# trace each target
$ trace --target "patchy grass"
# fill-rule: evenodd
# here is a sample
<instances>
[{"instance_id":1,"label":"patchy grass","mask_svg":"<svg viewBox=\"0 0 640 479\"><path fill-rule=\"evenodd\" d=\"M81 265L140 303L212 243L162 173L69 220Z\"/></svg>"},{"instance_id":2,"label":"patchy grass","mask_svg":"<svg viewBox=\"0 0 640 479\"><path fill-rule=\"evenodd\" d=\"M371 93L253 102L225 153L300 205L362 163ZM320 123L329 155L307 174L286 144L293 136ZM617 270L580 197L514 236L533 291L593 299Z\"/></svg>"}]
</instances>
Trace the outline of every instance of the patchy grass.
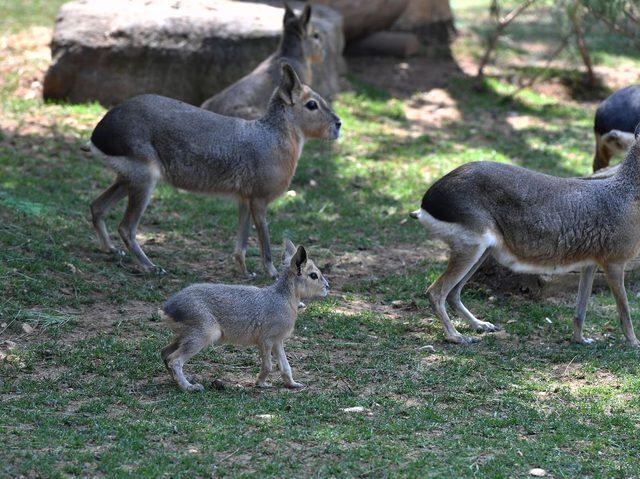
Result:
<instances>
[{"instance_id":1,"label":"patchy grass","mask_svg":"<svg viewBox=\"0 0 640 479\"><path fill-rule=\"evenodd\" d=\"M514 87L502 77L490 78L479 94L462 70L439 79L438 94L455 113L434 124L431 113L418 121L407 119L407 109L440 108L425 92L437 90L427 83L399 94L383 63L353 69L352 86L335 104L344 124L344 137L338 144L308 144L291 188L297 193L279 198L270 208L271 232L276 244L286 235L308 246L333 285L333 296L307 306L287 347L295 374L308 388L294 392L279 388L262 392L251 387L258 367L255 351L221 347L195 357L186 368L201 378L207 389L203 394L181 394L169 379L157 354L170 336L158 321L157 306L171 293L193 281L239 281L230 268L236 217L234 205L224 200L182 193L161 185L140 227L150 256L171 273L163 279L139 275L129 261L115 262L98 252L88 216L88 204L112 179L105 168L79 151L104 109L97 105L45 105L38 99L46 42L32 43L33 25L51 23L51 15L33 3L5 2L0 68L18 64L27 75L0 75L0 341L13 340L17 348L0 347L0 431L0 476L200 477L204 476L317 477L525 477L532 466L546 469L550 477L639 477L640 370L637 352L623 346L613 301L607 292L594 296L586 328L598 345L588 348L569 345L572 295L541 301L470 288L463 294L470 309L504 329L474 346L460 347L444 344L442 330L424 301L423 290L444 267L445 250L406 218L430 183L456 165L480 159L510 162L564 176L587 174L590 168L592 104L559 98L536 89L504 101ZM409 60L408 71L435 68L427 58ZM260 272L258 250L252 238L249 264ZM220 377L230 386L217 392L210 383ZM635 314L639 309L633 283L629 298ZM109 217L112 232L122 211L122 206ZM344 413L343 408L364 407L363 413ZM420 347L433 344L434 353Z\"/></svg>"},{"instance_id":2,"label":"patchy grass","mask_svg":"<svg viewBox=\"0 0 640 479\"><path fill-rule=\"evenodd\" d=\"M574 40L570 40L569 44L551 63L551 68L543 72L542 68L570 30L566 12L558 5L563 2L537 2L509 24L500 39L493 55L493 62L487 67L490 74L510 81L525 82L533 75L540 75L544 82L539 88L546 91L562 91L566 97L586 97L594 99L608 90L614 90L637 81L637 71L640 66L640 53L629 38L619 35L613 35L607 27L586 17L581 23L585 36L586 45L598 76L603 79L602 91L594 91L584 87L584 67ZM458 57L469 56L478 61L484 51L485 40L494 29L495 21L490 20L489 12L490 0L450 0L461 35L453 48ZM503 16L521 2L508 0L499 2Z\"/></svg>"}]
</instances>

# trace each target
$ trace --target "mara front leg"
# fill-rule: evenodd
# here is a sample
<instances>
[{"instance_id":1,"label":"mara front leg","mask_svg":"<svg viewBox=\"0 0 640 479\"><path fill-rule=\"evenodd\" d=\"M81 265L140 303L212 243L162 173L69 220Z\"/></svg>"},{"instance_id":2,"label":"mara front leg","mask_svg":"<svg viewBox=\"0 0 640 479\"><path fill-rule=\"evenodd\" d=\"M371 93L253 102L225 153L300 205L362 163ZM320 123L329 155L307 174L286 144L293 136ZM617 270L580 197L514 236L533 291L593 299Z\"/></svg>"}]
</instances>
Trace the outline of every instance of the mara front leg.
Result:
<instances>
[{"instance_id":1,"label":"mara front leg","mask_svg":"<svg viewBox=\"0 0 640 479\"><path fill-rule=\"evenodd\" d=\"M234 253L234 259L241 274L246 277L251 278L256 275L253 273L249 273L247 269L245 260L250 227L250 209L248 201L244 200L239 200L238 221L238 229L236 245Z\"/></svg>"},{"instance_id":2,"label":"mara front leg","mask_svg":"<svg viewBox=\"0 0 640 479\"><path fill-rule=\"evenodd\" d=\"M296 389L304 387L304 385L295 381L292 376L292 371L287 359L285 350L284 349L283 341L282 340L275 343L273 347L273 351L276 356L281 375L284 382L285 386L289 388Z\"/></svg>"},{"instance_id":3,"label":"mara front leg","mask_svg":"<svg viewBox=\"0 0 640 479\"><path fill-rule=\"evenodd\" d=\"M266 200L260 199L253 199L250 203L250 208L253 219L258 235L261 249L263 265L267 273L270 277L274 278L279 274L273 264L270 246L270 240L266 216L267 204Z\"/></svg>"},{"instance_id":4,"label":"mara front leg","mask_svg":"<svg viewBox=\"0 0 640 479\"><path fill-rule=\"evenodd\" d=\"M594 276L596 269L595 264L583 267L580 278L578 296L573 323L573 329L572 342L585 345L593 343L593 339L585 338L583 334L583 329L587 306L592 291Z\"/></svg>"},{"instance_id":5,"label":"mara front leg","mask_svg":"<svg viewBox=\"0 0 640 479\"><path fill-rule=\"evenodd\" d=\"M616 302L617 307L623 332L629 344L634 347L640 347L640 343L636 337L630 315L630 310L624 284L624 263L604 265L604 272L609 285Z\"/></svg>"}]
</instances>

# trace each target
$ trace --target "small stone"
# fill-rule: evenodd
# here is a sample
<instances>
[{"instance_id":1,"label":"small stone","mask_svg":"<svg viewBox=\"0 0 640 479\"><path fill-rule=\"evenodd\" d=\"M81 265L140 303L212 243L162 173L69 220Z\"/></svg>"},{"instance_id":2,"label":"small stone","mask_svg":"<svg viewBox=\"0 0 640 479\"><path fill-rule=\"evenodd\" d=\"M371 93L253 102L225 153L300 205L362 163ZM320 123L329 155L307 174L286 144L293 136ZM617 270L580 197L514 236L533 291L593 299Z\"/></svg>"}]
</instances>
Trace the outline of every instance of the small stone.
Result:
<instances>
[{"instance_id":1,"label":"small stone","mask_svg":"<svg viewBox=\"0 0 640 479\"><path fill-rule=\"evenodd\" d=\"M289 197L293 198L297 196L297 194L295 190L290 190L286 192L286 196Z\"/></svg>"},{"instance_id":2,"label":"small stone","mask_svg":"<svg viewBox=\"0 0 640 479\"><path fill-rule=\"evenodd\" d=\"M418 351L423 352L435 353L436 351L433 345L426 345L419 348L418 347Z\"/></svg>"},{"instance_id":3,"label":"small stone","mask_svg":"<svg viewBox=\"0 0 640 479\"><path fill-rule=\"evenodd\" d=\"M65 263L65 264L71 273L74 274L74 275L78 273L78 268L74 265L71 263Z\"/></svg>"},{"instance_id":4,"label":"small stone","mask_svg":"<svg viewBox=\"0 0 640 479\"><path fill-rule=\"evenodd\" d=\"M548 317L546 317L544 318L547 323L549 324L553 324L553 321Z\"/></svg>"},{"instance_id":5,"label":"small stone","mask_svg":"<svg viewBox=\"0 0 640 479\"><path fill-rule=\"evenodd\" d=\"M274 417L274 415L270 414L259 414L255 416L258 419L267 421L273 419Z\"/></svg>"},{"instance_id":6,"label":"small stone","mask_svg":"<svg viewBox=\"0 0 640 479\"><path fill-rule=\"evenodd\" d=\"M496 298L495 296L489 296L488 301L493 302L497 299Z\"/></svg>"},{"instance_id":7,"label":"small stone","mask_svg":"<svg viewBox=\"0 0 640 479\"><path fill-rule=\"evenodd\" d=\"M0 362L4 360L5 359L7 355L4 352L0 351Z\"/></svg>"},{"instance_id":8,"label":"small stone","mask_svg":"<svg viewBox=\"0 0 640 479\"><path fill-rule=\"evenodd\" d=\"M0 324L0 328L5 329L9 326L6 324L8 323L4 322Z\"/></svg>"},{"instance_id":9,"label":"small stone","mask_svg":"<svg viewBox=\"0 0 640 479\"><path fill-rule=\"evenodd\" d=\"M12 350L16 348L17 344L13 341L9 340L6 340L1 343L0 344L0 348L2 348L8 350Z\"/></svg>"},{"instance_id":10,"label":"small stone","mask_svg":"<svg viewBox=\"0 0 640 479\"><path fill-rule=\"evenodd\" d=\"M343 408L342 411L349 414L361 414L372 415L371 411L361 406L357 406L353 407Z\"/></svg>"},{"instance_id":11,"label":"small stone","mask_svg":"<svg viewBox=\"0 0 640 479\"><path fill-rule=\"evenodd\" d=\"M529 474L532 476L537 477L542 477L546 476L546 472L544 469L538 468L533 468L529 470Z\"/></svg>"},{"instance_id":12,"label":"small stone","mask_svg":"<svg viewBox=\"0 0 640 479\"><path fill-rule=\"evenodd\" d=\"M316 180L312 179L309 182L309 186L314 187L318 186L318 184Z\"/></svg>"},{"instance_id":13,"label":"small stone","mask_svg":"<svg viewBox=\"0 0 640 479\"><path fill-rule=\"evenodd\" d=\"M226 386L223 380L216 379L212 382L212 386L217 390L223 390L227 387Z\"/></svg>"},{"instance_id":14,"label":"small stone","mask_svg":"<svg viewBox=\"0 0 640 479\"><path fill-rule=\"evenodd\" d=\"M30 334L35 330L30 325L26 323L22 323L21 327L24 333L29 334Z\"/></svg>"}]
</instances>

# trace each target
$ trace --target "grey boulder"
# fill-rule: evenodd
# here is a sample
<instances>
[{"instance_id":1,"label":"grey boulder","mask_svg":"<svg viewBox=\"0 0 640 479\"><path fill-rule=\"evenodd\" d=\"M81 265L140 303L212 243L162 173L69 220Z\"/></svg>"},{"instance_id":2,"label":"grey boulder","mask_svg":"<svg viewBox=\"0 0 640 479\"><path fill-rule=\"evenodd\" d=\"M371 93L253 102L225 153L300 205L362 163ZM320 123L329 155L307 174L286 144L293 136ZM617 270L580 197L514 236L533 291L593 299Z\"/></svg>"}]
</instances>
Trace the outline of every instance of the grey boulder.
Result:
<instances>
[{"instance_id":1,"label":"grey boulder","mask_svg":"<svg viewBox=\"0 0 640 479\"><path fill-rule=\"evenodd\" d=\"M78 0L64 4L58 14L51 44L52 61L44 80L44 98L74 102L96 101L109 106L140 93L157 93L198 105L206 99L248 73L276 49L281 33L284 10L280 3L221 0L148 0L144 2L132 0ZM327 45L327 55L324 63L316 66L314 87L322 94L330 97L338 91L339 75L343 69L342 50L344 44L341 15L327 6L314 5L313 24L322 33Z\"/></svg>"}]
</instances>

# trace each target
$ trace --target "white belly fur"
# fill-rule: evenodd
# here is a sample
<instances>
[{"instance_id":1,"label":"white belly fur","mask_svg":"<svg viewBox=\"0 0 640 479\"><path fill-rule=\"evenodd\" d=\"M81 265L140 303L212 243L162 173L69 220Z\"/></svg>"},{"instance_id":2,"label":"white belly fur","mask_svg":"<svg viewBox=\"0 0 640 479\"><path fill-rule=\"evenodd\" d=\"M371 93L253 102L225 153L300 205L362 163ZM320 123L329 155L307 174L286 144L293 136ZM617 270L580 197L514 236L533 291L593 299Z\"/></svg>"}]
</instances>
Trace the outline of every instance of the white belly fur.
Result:
<instances>
[{"instance_id":1,"label":"white belly fur","mask_svg":"<svg viewBox=\"0 0 640 479\"><path fill-rule=\"evenodd\" d=\"M573 271L577 271L586 266L596 264L591 260L568 264L557 265L537 264L523 261L506 248L502 236L493 230L488 229L481 234L470 230L459 224L445 222L438 220L421 208L417 213L419 222L436 237L448 244L459 247L470 246L479 246L492 249L492 254L499 263L515 272L545 274L559 274Z\"/></svg>"}]
</instances>

